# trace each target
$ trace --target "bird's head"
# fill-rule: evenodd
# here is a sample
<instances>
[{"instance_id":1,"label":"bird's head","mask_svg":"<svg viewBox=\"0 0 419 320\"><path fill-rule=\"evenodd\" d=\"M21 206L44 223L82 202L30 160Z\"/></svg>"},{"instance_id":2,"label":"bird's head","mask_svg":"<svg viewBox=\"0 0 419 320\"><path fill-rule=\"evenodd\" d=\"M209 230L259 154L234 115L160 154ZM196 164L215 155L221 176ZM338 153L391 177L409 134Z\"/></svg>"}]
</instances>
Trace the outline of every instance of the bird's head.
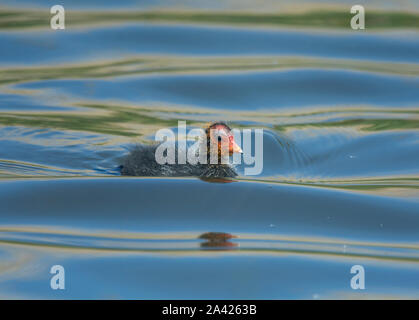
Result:
<instances>
[{"instance_id":1,"label":"bird's head","mask_svg":"<svg viewBox=\"0 0 419 320\"><path fill-rule=\"evenodd\" d=\"M243 153L242 150L234 140L234 136L232 131L228 125L222 122L216 122L209 125L205 130L207 143L207 147L208 155L217 152L219 158L233 155L233 153Z\"/></svg>"}]
</instances>

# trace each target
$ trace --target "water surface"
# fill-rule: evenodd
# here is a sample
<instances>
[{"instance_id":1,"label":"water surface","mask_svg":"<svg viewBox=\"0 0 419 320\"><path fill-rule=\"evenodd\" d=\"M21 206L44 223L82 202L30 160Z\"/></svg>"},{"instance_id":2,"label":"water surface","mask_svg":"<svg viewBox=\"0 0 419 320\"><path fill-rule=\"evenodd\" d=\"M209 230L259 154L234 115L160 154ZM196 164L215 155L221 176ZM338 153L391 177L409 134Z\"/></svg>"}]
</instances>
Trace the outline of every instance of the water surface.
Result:
<instances>
[{"instance_id":1,"label":"water surface","mask_svg":"<svg viewBox=\"0 0 419 320\"><path fill-rule=\"evenodd\" d=\"M225 5L204 1L198 6L185 1L140 3L124 0L116 13L113 6L97 1L78 1L68 4L68 26L63 32L49 29L49 1L25 1L18 5L10 1L0 8L0 279L0 298L59 298L228 299L419 298L419 65L418 10L416 2L382 1L371 3L371 19L366 31L349 30L347 0L330 7L328 1L283 2L283 6L268 0L251 16L252 4L229 0ZM152 143L156 129L176 128L178 120L187 121L188 129L204 126L208 121L223 120L235 128L264 128L264 164L262 174L246 177L243 164L237 167L239 177L228 184L197 179L120 177L118 168L124 155L138 142ZM66 289L60 292L50 289L50 267L57 264L66 267ZM363 265L366 276L366 290L353 290L350 286L352 265ZM227 234L226 239L211 238L219 233Z\"/></svg>"}]
</instances>

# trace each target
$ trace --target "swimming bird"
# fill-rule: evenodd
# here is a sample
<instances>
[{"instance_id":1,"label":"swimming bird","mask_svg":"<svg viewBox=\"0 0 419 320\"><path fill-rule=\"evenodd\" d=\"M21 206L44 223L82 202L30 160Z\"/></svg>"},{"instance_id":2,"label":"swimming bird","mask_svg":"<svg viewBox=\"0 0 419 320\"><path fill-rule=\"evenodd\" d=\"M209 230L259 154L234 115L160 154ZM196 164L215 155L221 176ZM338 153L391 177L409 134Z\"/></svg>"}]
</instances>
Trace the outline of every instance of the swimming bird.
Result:
<instances>
[{"instance_id":1,"label":"swimming bird","mask_svg":"<svg viewBox=\"0 0 419 320\"><path fill-rule=\"evenodd\" d=\"M225 122L215 122L206 127L203 136L200 137L199 142L200 150L206 150L206 163L199 162L195 164L188 162L182 164L176 162L172 164L167 163L161 164L156 161L156 151L160 144L148 145L138 144L124 159L121 168L121 174L128 176L143 176L176 177L196 176L202 178L229 178L236 177L237 174L232 165L225 160L234 153L242 153L241 149L234 140L234 136L230 127ZM176 155L178 148L176 147Z\"/></svg>"}]
</instances>

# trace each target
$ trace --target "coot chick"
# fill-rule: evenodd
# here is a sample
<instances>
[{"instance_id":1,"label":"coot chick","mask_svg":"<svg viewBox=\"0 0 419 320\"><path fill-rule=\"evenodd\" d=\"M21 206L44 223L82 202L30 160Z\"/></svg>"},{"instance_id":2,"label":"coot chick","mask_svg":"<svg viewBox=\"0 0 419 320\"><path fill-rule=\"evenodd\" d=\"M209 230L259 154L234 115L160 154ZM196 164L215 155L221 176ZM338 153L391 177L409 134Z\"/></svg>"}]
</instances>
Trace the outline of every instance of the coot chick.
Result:
<instances>
[{"instance_id":1,"label":"coot chick","mask_svg":"<svg viewBox=\"0 0 419 320\"><path fill-rule=\"evenodd\" d=\"M200 138L200 147L206 149L207 163L202 163L192 164L188 162L185 164L161 164L156 161L156 150L160 144L150 145L137 145L124 159L121 168L121 174L128 176L145 176L168 177L182 177L193 176L203 178L228 178L236 177L237 173L231 165L221 160L224 158L230 156L234 153L242 153L241 149L236 143L232 132L229 126L222 122L211 123L206 129L204 136ZM228 148L221 147L221 141L228 141ZM214 164L213 159L218 159Z\"/></svg>"}]
</instances>

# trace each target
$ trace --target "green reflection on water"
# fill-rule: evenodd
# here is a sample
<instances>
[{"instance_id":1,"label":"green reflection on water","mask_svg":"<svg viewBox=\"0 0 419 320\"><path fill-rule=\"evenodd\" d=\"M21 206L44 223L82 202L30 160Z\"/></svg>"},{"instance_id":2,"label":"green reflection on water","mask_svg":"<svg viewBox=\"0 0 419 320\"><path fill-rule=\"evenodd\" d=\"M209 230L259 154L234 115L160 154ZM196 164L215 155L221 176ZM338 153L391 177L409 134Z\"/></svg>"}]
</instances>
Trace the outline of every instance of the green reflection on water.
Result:
<instances>
[{"instance_id":1,"label":"green reflection on water","mask_svg":"<svg viewBox=\"0 0 419 320\"><path fill-rule=\"evenodd\" d=\"M0 68L0 84L9 84L33 81L57 79L96 78L104 78L133 75L164 74L206 73L236 71L242 72L262 70L279 70L313 68L318 69L338 69L410 76L419 76L419 64L396 63L342 59L303 57L291 57L283 56L235 58L227 57L195 57L141 56L127 59L79 64L48 66Z\"/></svg>"},{"instance_id":2,"label":"green reflection on water","mask_svg":"<svg viewBox=\"0 0 419 320\"><path fill-rule=\"evenodd\" d=\"M47 113L43 112L37 113L16 113L6 112L0 113L0 124L9 125L31 127L53 128L57 129L82 131L125 136L139 136L145 133L136 129L125 128L123 125L127 123L148 125L152 124L156 127L168 127L177 126L177 120L167 120L145 114L143 109L137 109L126 107L121 107L89 104L87 107L101 110L102 112L92 114L74 113Z\"/></svg>"},{"instance_id":3,"label":"green reflection on water","mask_svg":"<svg viewBox=\"0 0 419 320\"><path fill-rule=\"evenodd\" d=\"M344 28L348 29L350 21L353 16L348 10L331 10L325 9L305 12L287 13L263 13L204 11L121 11L110 12L106 11L99 12L87 11L66 11L66 23L68 27L74 26L134 22L161 22L207 24L241 26L267 26L271 27L282 26L326 28L327 29ZM50 15L49 10L31 10L1 9L0 14L0 29L45 28L50 28ZM407 12L373 11L368 10L366 17L366 24L369 29L396 28L419 28L419 14Z\"/></svg>"},{"instance_id":4,"label":"green reflection on water","mask_svg":"<svg viewBox=\"0 0 419 320\"><path fill-rule=\"evenodd\" d=\"M204 248L200 245L206 241L199 238L200 232L174 232L170 233L164 232L151 233L133 232L124 232L112 230L101 231L57 228L49 226L1 226L0 231L0 246L35 247L39 249L68 250L68 253L101 252L108 254L119 253L148 254L156 254L182 256L212 256L221 254L266 255L318 255L326 257L343 258L363 258L392 261L417 263L419 260L417 243L397 243L366 241L318 237L295 236L272 234L249 234L243 233L235 234L231 241L241 245L236 247Z\"/></svg>"},{"instance_id":5,"label":"green reflection on water","mask_svg":"<svg viewBox=\"0 0 419 320\"><path fill-rule=\"evenodd\" d=\"M279 131L284 131L288 127L303 127L307 126L322 127L357 127L361 130L366 131L375 131L396 130L400 130L419 129L419 119L381 119L365 119L360 118L356 119L352 119L342 120L330 122L318 122L320 123L312 122L303 124L283 125L279 126L275 126L275 129Z\"/></svg>"},{"instance_id":6,"label":"green reflection on water","mask_svg":"<svg viewBox=\"0 0 419 320\"><path fill-rule=\"evenodd\" d=\"M0 124L10 126L18 126L48 128L82 131L116 135L121 136L141 136L159 128L168 127L175 127L179 124L176 116L181 110L171 112L157 107L141 107L135 108L126 106L105 105L84 103L80 106L98 110L98 112L89 113L67 112L29 112L0 112ZM298 123L274 125L273 128L278 131L284 131L291 128L312 127L352 127L358 130L365 131L408 130L415 130L419 128L419 119L413 118L400 119L390 117L397 112L403 114L404 110L391 110L386 118L381 117L386 114L383 110L376 110L380 117L376 119L365 119L359 114L357 119L338 120L334 121L313 120L306 123ZM241 120L255 121L276 123L275 119L266 115L260 115L259 119L254 117L253 112L247 113L242 111L238 111ZM203 122L188 119L188 125L203 125ZM279 112L275 114L281 121L286 117ZM159 116L158 111L164 112L164 118ZM234 127L240 128L247 126L238 124ZM224 111L217 111L220 116ZM344 108L339 112L345 112ZM235 113L231 111L230 116ZM325 114L330 113L326 110Z\"/></svg>"}]
</instances>

